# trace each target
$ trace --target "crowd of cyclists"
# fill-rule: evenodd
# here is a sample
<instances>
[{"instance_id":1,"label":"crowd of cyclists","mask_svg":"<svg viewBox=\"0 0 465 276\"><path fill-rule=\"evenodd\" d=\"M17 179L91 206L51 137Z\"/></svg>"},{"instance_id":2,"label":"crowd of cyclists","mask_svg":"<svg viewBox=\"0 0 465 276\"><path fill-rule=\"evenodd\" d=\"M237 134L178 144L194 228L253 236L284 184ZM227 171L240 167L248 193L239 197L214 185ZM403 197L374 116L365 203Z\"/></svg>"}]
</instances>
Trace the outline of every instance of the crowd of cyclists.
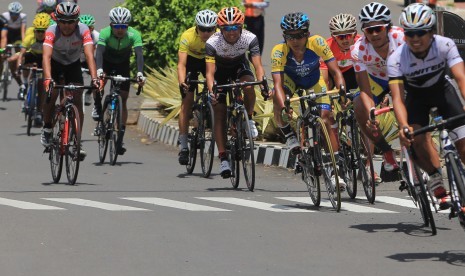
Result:
<instances>
[{"instance_id":1,"label":"crowd of cyclists","mask_svg":"<svg viewBox=\"0 0 465 276\"><path fill-rule=\"evenodd\" d=\"M390 94L398 123L401 144L415 148L415 161L429 176L428 184L443 209L449 208L448 190L444 185L438 153L434 148L430 134L419 135L413 139L404 134L429 124L429 108L437 107L440 114L446 119L465 112L458 95L445 71L450 70L459 88L461 97L465 99L465 66L452 39L435 34L436 14L429 6L417 3L407 6L400 15L399 27L394 26L390 9L382 3L372 2L362 7L357 19L354 15L344 13L336 15L329 20L330 37L326 39L310 32L310 20L307 14L298 11L283 15L280 24L283 40L274 46L270 55L273 88L264 95L273 99L274 118L286 141L286 146L298 157L302 146L289 121L292 116L284 103L286 96L292 96L297 89L312 89L316 94L336 89L342 92L357 90L352 102L356 118L362 132L382 153L386 172L399 169L392 147L379 131L379 123L369 119L370 108L386 103ZM20 87L18 97L24 100L26 71L22 77L16 70L21 65L36 65L44 69L42 94L51 93L51 102L41 101L44 122L40 141L45 147L49 146L52 120L58 92L50 87L56 82L83 84L82 67L87 68L95 90L86 92L85 105L90 104L91 92L94 99L92 118L99 121L102 110L102 95L105 75L110 73L130 77L130 57L134 51L136 57L137 77L140 86L146 82L143 73L144 64L141 34L130 26L131 12L122 6L109 10L109 25L98 32L94 29L95 19L91 14L81 14L77 1L41 0L30 29L26 29L26 17L19 2L10 3L7 11L0 16L1 40L0 49L9 44L17 45L17 54L9 58L15 79ZM226 118L227 90L212 93L214 84L226 84L233 79L241 82L262 81L266 74L262 64L260 46L256 35L246 29L244 13L237 7L225 7L218 12L207 10L199 11L195 17L195 25L184 32L180 38L177 71L182 103L179 121L179 163L184 166L189 162L188 131L196 86L185 83L188 72L192 80L197 80L200 73L204 76L214 111L214 134L220 158L219 174L224 178L232 176L226 146L227 133ZM337 124L334 119L329 96L318 99L318 108L327 128L335 157L344 158L338 149ZM247 87L243 89L245 107L249 118L250 134L254 139L259 135L253 118L256 96L253 87ZM465 161L465 120L452 126L453 140L463 161ZM126 103L129 91L129 82L122 86L123 122L127 119ZM80 112L82 126L82 97L78 96L74 100ZM123 155L126 150L122 145L118 153ZM381 183L382 179L375 174L376 183ZM344 188L344 181L339 179L339 185ZM349 102L341 102L343 109ZM81 149L82 159L87 154Z\"/></svg>"},{"instance_id":2,"label":"crowd of cyclists","mask_svg":"<svg viewBox=\"0 0 465 276\"><path fill-rule=\"evenodd\" d=\"M399 169L393 149L379 130L379 122L369 120L370 108L386 103L391 95L400 131L400 141L402 145L413 146L418 154L414 160L429 176L428 185L438 200L441 210L449 207L448 191L444 185L438 153L434 148L430 134L419 135L414 139L406 137L404 130L412 131L428 124L430 107L438 107L439 113L446 119L465 112L457 94L445 72L449 67L463 98L465 98L465 66L452 39L435 34L436 20L435 12L427 5L417 3L407 6L402 12L398 27L394 26L390 9L382 3L373 2L363 6L357 18L350 14L337 14L329 20L330 37L326 39L310 32L310 21L307 14L300 12L285 14L280 23L284 40L273 47L271 54L271 71L274 87L268 94L273 100L274 118L286 140L287 147L298 156L302 146L289 122L291 115L283 106L286 95L292 96L297 89L311 89L319 94L335 88L341 91L357 90L353 102L356 118L363 134L382 152L384 170L394 171ZM180 39L178 67L178 77L181 94L183 98L179 123L180 131L179 141L180 145L179 163L185 166L188 162L188 122L193 102L193 88L184 82L187 71L196 76L200 73L205 76L208 89L212 93L213 83L223 84L231 80L249 81L255 78L260 81L265 75L262 65L257 37L244 28L244 13L236 7L226 7L217 12L209 10L198 11L195 19L196 25L184 32ZM231 171L226 149L225 94L210 95L214 106L215 124L214 129L220 160L219 174L224 178L230 177ZM337 124L334 120L329 97L325 96L318 101L320 113L326 124L335 156L345 158L338 151ZM244 89L244 100L249 117L252 137L256 137L258 133L253 118L255 92L251 89ZM453 139L463 160L465 156L465 134L464 121L452 126ZM383 181L375 174L377 185ZM340 185L343 189L344 182L339 178ZM341 102L343 108L349 103ZM250 62L255 70L251 71Z\"/></svg>"}]
</instances>

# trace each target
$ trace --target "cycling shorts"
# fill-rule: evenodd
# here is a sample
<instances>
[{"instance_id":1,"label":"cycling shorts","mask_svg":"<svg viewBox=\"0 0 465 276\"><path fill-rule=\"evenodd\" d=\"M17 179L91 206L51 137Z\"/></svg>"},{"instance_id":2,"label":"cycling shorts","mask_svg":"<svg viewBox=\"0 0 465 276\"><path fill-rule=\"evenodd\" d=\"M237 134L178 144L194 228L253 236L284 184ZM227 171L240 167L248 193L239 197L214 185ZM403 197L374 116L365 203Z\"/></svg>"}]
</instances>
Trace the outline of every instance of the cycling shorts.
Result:
<instances>
[{"instance_id":1,"label":"cycling shorts","mask_svg":"<svg viewBox=\"0 0 465 276\"><path fill-rule=\"evenodd\" d=\"M206 66L205 58L201 59L196 58L189 55L187 56L186 69L186 73L191 73L190 78L190 80L198 80L199 73L201 73L205 78ZM193 92L197 89L198 85L194 84L196 85L190 85L189 90L189 92ZM184 98L185 94L181 92L181 96Z\"/></svg>"},{"instance_id":2,"label":"cycling shorts","mask_svg":"<svg viewBox=\"0 0 465 276\"><path fill-rule=\"evenodd\" d=\"M111 63L104 59L102 68L106 75L120 75L123 77L130 77L130 61L129 59L124 62L120 63ZM124 82L120 87L122 92L123 91L129 91L130 89L130 83L128 82Z\"/></svg>"},{"instance_id":3,"label":"cycling shorts","mask_svg":"<svg viewBox=\"0 0 465 276\"><path fill-rule=\"evenodd\" d=\"M40 55L34 54L30 52L26 52L24 55L24 64L33 65L31 64L36 63L38 68L42 68L42 55Z\"/></svg>"},{"instance_id":4,"label":"cycling shorts","mask_svg":"<svg viewBox=\"0 0 465 276\"><path fill-rule=\"evenodd\" d=\"M64 78L64 84L71 84L69 83L78 84L83 84L83 78L82 76L80 60L79 59L76 61L68 65L64 65L56 61L52 58L51 61L51 73L52 79L56 82L58 82L62 79L59 77L63 76Z\"/></svg>"},{"instance_id":5,"label":"cycling shorts","mask_svg":"<svg viewBox=\"0 0 465 276\"><path fill-rule=\"evenodd\" d=\"M342 73L345 81L346 87L346 91L348 92L351 90L358 90L358 84L356 80L355 73L355 71L353 67ZM328 72L328 76L334 85L335 83L333 76L329 73Z\"/></svg>"},{"instance_id":6,"label":"cycling shorts","mask_svg":"<svg viewBox=\"0 0 465 276\"><path fill-rule=\"evenodd\" d=\"M222 85L232 83L230 82L241 78L244 76L250 76L254 79L254 75L250 68L249 63L240 63L235 66L230 68L223 68L217 64L217 69L215 73L215 79L218 85ZM226 104L226 99L227 93L232 89L223 89L220 91L218 91L218 102L221 103Z\"/></svg>"},{"instance_id":7,"label":"cycling shorts","mask_svg":"<svg viewBox=\"0 0 465 276\"><path fill-rule=\"evenodd\" d=\"M283 86L285 93L292 97L298 88L292 79L286 74L284 74ZM326 93L327 89L326 84L325 82L322 74L320 74L320 77L318 82L313 86L309 89L313 89L315 94ZM325 110L331 111L331 109L330 100L328 96L326 96L319 98L316 102L320 109Z\"/></svg>"}]
</instances>

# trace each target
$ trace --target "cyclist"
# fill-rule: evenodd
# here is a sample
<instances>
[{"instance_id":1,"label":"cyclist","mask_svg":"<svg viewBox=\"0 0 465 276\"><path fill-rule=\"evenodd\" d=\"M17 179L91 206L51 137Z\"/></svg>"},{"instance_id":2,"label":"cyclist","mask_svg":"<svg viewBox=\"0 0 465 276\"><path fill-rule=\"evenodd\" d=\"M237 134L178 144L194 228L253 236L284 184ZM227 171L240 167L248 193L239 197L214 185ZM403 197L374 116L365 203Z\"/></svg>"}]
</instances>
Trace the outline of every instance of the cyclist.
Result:
<instances>
[{"instance_id":1,"label":"cyclist","mask_svg":"<svg viewBox=\"0 0 465 276\"><path fill-rule=\"evenodd\" d=\"M392 94L394 110L400 127L399 135L401 143L406 146L412 145L415 151L414 161L429 174L430 178L427 183L436 197L439 201L441 210L447 208L450 199L442 181L441 166L437 150L433 144L430 133L416 136L412 139L408 139L405 135L403 129L407 128L411 131L429 124L429 110L433 107L437 107L439 114L446 119L464 113L464 108L450 78L446 75L447 67L451 70L460 90L462 99L465 99L465 68L464 63L453 40L439 35L434 34L436 19L433 9L423 4L416 3L408 6L403 10L400 19L400 24L404 29L406 43L398 48L388 59L389 84ZM450 137L454 141L462 161L465 162L465 119L450 127ZM404 101L405 90L409 91Z\"/></svg>"},{"instance_id":2,"label":"cyclist","mask_svg":"<svg viewBox=\"0 0 465 276\"><path fill-rule=\"evenodd\" d=\"M262 65L258 40L254 34L248 31L243 29L244 19L244 14L236 7L227 7L222 9L218 14L218 24L221 31L212 35L206 42L206 78L208 89L211 93L215 79L219 85L227 84L228 80L253 81L254 75L250 68L246 53L250 51L251 60L258 80L263 80L264 74L264 70ZM216 95L212 95L212 102L214 105L214 115L215 119L214 131L221 162L219 172L223 178L229 178L231 174L231 169L228 161L228 157L225 146L226 142L226 90L222 90ZM244 90L244 104L249 117L249 122L252 138L258 137L258 131L252 118L256 97L255 92L253 87L246 87Z\"/></svg>"},{"instance_id":3,"label":"cyclist","mask_svg":"<svg viewBox=\"0 0 465 276\"><path fill-rule=\"evenodd\" d=\"M36 14L32 23L32 35L26 35L26 37L23 41L21 45L21 49L17 61L17 67L19 68L21 64L23 64L28 67L32 66L35 63L37 67L42 68L42 53L43 51L42 46L45 39L45 30L49 27L50 23L50 16L46 13L40 13ZM41 98L42 92L39 84L39 101L37 105L38 110L42 110L41 107ZM41 120L42 114L38 113L36 116L36 122L41 124ZM23 79L27 79L29 75L29 71L25 70L23 73ZM24 99L24 94L20 96Z\"/></svg>"},{"instance_id":4,"label":"cyclist","mask_svg":"<svg viewBox=\"0 0 465 276\"><path fill-rule=\"evenodd\" d=\"M56 5L57 5L56 0L43 0L39 5L38 9L37 9L36 13L46 13L50 15L51 14L55 11Z\"/></svg>"},{"instance_id":5,"label":"cyclist","mask_svg":"<svg viewBox=\"0 0 465 276\"><path fill-rule=\"evenodd\" d=\"M18 2L11 2L8 6L8 12L5 12L1 15L6 19L8 23L7 28L8 29L7 36L7 44L18 45L15 48L16 53L20 51L19 46L21 42L25 37L26 26L27 18L27 14L20 12L23 10L23 6ZM19 74L17 74L16 61L11 59L9 61L11 71L13 76L20 87L20 91L18 93L18 98L22 99L19 95L24 94L25 86L22 82L21 78Z\"/></svg>"},{"instance_id":6,"label":"cyclist","mask_svg":"<svg viewBox=\"0 0 465 276\"><path fill-rule=\"evenodd\" d=\"M83 84L83 79L81 71L80 56L83 47L92 79L92 85L97 88L103 87L103 82L99 82L97 76L95 62L93 56L93 42L89 30L87 26L79 22L80 7L73 2L64 2L57 5L55 12L58 24L50 26L47 30L45 40L43 44L43 52L44 90L48 92L54 80L59 80L63 75L65 84L71 83L76 84ZM50 145L50 139L52 131L52 117L54 113L56 98L57 100L58 92L55 88L51 93L51 102L43 104L44 124L41 135L41 143L46 147ZM79 111L81 127L84 119L82 105L82 91L74 96L74 103ZM84 160L86 153L81 147L80 158Z\"/></svg>"},{"instance_id":7,"label":"cyclist","mask_svg":"<svg viewBox=\"0 0 465 276\"><path fill-rule=\"evenodd\" d=\"M79 17L80 22L88 26L89 30L90 30L94 45L94 52L95 50L98 42L99 36L99 32L95 30L94 26L95 24L95 17L89 14L84 14ZM84 102L86 106L89 106L91 103L92 94L92 90L90 89L85 92L85 98ZM87 68L87 64L85 58L84 52L82 52L80 59L82 68L88 69Z\"/></svg>"},{"instance_id":8,"label":"cyclist","mask_svg":"<svg viewBox=\"0 0 465 276\"><path fill-rule=\"evenodd\" d=\"M394 52L394 50L404 43L404 35L402 29L391 25L391 13L387 6L378 2L373 2L364 6L359 15L359 20L362 26L363 35L351 48L351 54L354 61L354 67L356 79L360 90L356 95L354 99L354 106L356 118L362 131L383 153L384 164L383 164L385 171L391 171L399 169L392 148L386 141L382 134L374 136L372 131L376 130L376 126L371 124L369 117L369 112L370 108L380 104L389 91L386 61L389 56Z\"/></svg>"},{"instance_id":9,"label":"cyclist","mask_svg":"<svg viewBox=\"0 0 465 276\"><path fill-rule=\"evenodd\" d=\"M7 36L8 30L7 25L8 27L8 21L2 16L4 15L0 15L0 50L4 49L7 44ZM0 62L0 72L3 72L3 63L4 62ZM1 61L1 58L0 60Z\"/></svg>"},{"instance_id":10,"label":"cyclist","mask_svg":"<svg viewBox=\"0 0 465 276\"><path fill-rule=\"evenodd\" d=\"M113 73L125 77L130 77L130 58L133 48L136 55L137 73L138 84L143 87L146 79L143 75L143 68L144 64L141 33L129 26L132 17L128 9L121 7L117 7L110 10L109 14L110 22L110 26L101 29L96 53L97 73L101 79L105 73L109 74ZM121 86L120 94L122 98L122 118L123 124L122 129L122 137L119 137L122 146L118 149L118 154L123 155L126 150L123 144L123 140L127 118L127 101L129 93L130 84L127 82ZM94 120L99 120L102 107L101 102L100 93L95 93L94 98L94 108L92 112L92 116Z\"/></svg>"},{"instance_id":11,"label":"cyclist","mask_svg":"<svg viewBox=\"0 0 465 276\"><path fill-rule=\"evenodd\" d=\"M189 154L187 138L188 128L188 123L194 101L194 92L198 85L189 86L185 83L186 73L190 71L192 80L197 80L199 72L205 76L206 65L205 64L205 42L213 35L216 30L217 18L217 14L210 10L201 10L196 15L195 20L196 26L190 28L181 35L178 54L178 80L182 99L181 110L179 118L179 128L180 132L179 137L180 148L179 157L179 163L182 165L187 165L189 158Z\"/></svg>"}]
</instances>

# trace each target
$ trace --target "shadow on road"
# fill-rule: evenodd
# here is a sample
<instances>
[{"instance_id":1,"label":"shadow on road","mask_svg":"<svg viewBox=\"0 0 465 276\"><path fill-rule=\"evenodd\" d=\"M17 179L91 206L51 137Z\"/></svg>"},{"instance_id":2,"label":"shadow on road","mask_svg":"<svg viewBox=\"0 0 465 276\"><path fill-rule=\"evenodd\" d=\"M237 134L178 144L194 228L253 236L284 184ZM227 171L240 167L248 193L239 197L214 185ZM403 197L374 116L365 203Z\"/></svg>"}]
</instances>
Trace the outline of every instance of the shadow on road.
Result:
<instances>
[{"instance_id":1,"label":"shadow on road","mask_svg":"<svg viewBox=\"0 0 465 276\"><path fill-rule=\"evenodd\" d=\"M396 224L365 224L353 225L349 227L352 228L362 230L368 233L386 232L399 233L404 233L411 236L424 237L431 237L432 233L429 227L425 227L420 223L405 223L401 222ZM438 230L451 230L448 228L441 228L437 227Z\"/></svg>"},{"instance_id":2,"label":"shadow on road","mask_svg":"<svg viewBox=\"0 0 465 276\"><path fill-rule=\"evenodd\" d=\"M446 251L442 253L407 253L395 254L387 257L400 262L428 261L443 262L456 266L465 267L465 251Z\"/></svg>"}]
</instances>

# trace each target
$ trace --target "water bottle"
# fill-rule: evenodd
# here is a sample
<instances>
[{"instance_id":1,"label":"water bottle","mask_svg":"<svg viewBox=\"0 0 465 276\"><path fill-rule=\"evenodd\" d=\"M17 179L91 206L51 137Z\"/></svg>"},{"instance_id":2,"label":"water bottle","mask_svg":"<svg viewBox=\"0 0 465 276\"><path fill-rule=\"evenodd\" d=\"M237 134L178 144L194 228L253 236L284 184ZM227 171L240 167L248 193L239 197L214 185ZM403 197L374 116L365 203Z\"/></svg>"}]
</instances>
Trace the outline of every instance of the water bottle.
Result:
<instances>
[{"instance_id":1,"label":"water bottle","mask_svg":"<svg viewBox=\"0 0 465 276\"><path fill-rule=\"evenodd\" d=\"M442 130L440 134L441 143L442 143L444 151L445 150L454 150L454 146L451 142L447 132L448 131Z\"/></svg>"}]
</instances>

